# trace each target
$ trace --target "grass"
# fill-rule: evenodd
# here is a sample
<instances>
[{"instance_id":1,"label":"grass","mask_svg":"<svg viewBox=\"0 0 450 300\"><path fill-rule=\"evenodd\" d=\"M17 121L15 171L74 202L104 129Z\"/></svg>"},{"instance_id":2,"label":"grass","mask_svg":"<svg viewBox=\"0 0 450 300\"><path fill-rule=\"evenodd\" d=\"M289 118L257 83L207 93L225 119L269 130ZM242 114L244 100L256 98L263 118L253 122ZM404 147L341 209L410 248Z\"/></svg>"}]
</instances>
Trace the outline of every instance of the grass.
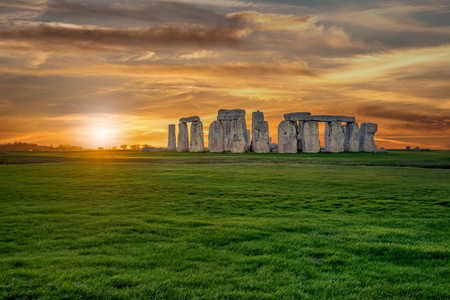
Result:
<instances>
[{"instance_id":1,"label":"grass","mask_svg":"<svg viewBox=\"0 0 450 300\"><path fill-rule=\"evenodd\" d=\"M96 152L4 153L0 157L0 176L0 299L142 299L146 298L175 299L449 299L449 193L450 187L449 152L392 152L388 154L352 154L282 155L183 153Z\"/></svg>"}]
</instances>

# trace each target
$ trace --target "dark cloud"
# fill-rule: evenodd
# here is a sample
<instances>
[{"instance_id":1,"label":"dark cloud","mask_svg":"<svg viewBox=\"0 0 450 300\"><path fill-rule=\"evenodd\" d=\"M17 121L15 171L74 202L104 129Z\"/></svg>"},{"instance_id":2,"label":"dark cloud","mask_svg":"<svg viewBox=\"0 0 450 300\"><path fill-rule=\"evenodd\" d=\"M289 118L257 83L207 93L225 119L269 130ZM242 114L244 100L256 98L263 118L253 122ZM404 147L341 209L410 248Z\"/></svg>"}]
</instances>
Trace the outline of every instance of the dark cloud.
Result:
<instances>
[{"instance_id":1,"label":"dark cloud","mask_svg":"<svg viewBox=\"0 0 450 300\"><path fill-rule=\"evenodd\" d=\"M191 22L195 24L220 24L228 20L224 15L206 8L197 5L172 1L136 1L123 3L118 2L106 4L101 4L85 3L78 1L53 0L48 3L47 11L53 11L88 16L98 18L125 18L153 22L167 22L167 21L183 23L184 22Z\"/></svg>"},{"instance_id":2,"label":"dark cloud","mask_svg":"<svg viewBox=\"0 0 450 300\"><path fill-rule=\"evenodd\" d=\"M417 106L405 104L391 104L389 105L368 104L362 105L357 109L357 114L370 117L380 118L407 122L406 124L402 124L401 127L407 129L423 129L425 130L430 129L440 131L445 131L449 129L450 121L450 111L446 110L434 113L424 112L422 111L429 111L430 107L426 110L421 106ZM399 128L397 124L394 128Z\"/></svg>"},{"instance_id":3,"label":"dark cloud","mask_svg":"<svg viewBox=\"0 0 450 300\"><path fill-rule=\"evenodd\" d=\"M120 46L146 48L146 47L162 45L169 46L178 46L193 45L201 47L215 47L215 46L236 48L241 46L245 43L240 39L240 29L233 27L220 27L209 29L184 29L176 27L169 27L142 29L110 29L88 28L57 26L43 24L37 27L18 29L12 29L0 31L0 38L4 40L17 40L34 41L43 44L49 43L48 46L52 47L54 42L59 46L67 45L68 47L77 46L83 48L93 48L105 46Z\"/></svg>"}]
</instances>

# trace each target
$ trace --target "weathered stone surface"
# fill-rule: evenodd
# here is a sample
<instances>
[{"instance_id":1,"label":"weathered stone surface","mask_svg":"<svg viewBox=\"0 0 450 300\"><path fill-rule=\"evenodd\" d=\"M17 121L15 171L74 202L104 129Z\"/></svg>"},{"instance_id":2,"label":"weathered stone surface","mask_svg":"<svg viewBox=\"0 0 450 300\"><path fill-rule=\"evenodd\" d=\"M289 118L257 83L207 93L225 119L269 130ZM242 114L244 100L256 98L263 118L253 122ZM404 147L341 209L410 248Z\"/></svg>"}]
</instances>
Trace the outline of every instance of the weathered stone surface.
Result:
<instances>
[{"instance_id":1,"label":"weathered stone surface","mask_svg":"<svg viewBox=\"0 0 450 300\"><path fill-rule=\"evenodd\" d=\"M190 144L189 151L192 152L204 152L205 150L204 146L203 125L201 121L197 121L199 122L192 122L191 125L191 131Z\"/></svg>"},{"instance_id":2,"label":"weathered stone surface","mask_svg":"<svg viewBox=\"0 0 450 300\"><path fill-rule=\"evenodd\" d=\"M220 121L222 125L224 133L224 151L231 151L231 139L232 141L231 132L231 121L227 120L223 120L221 121Z\"/></svg>"},{"instance_id":3,"label":"weathered stone surface","mask_svg":"<svg viewBox=\"0 0 450 300\"><path fill-rule=\"evenodd\" d=\"M303 121L300 121L297 126L297 150L298 152L302 152L302 141Z\"/></svg>"},{"instance_id":4,"label":"weathered stone surface","mask_svg":"<svg viewBox=\"0 0 450 300\"><path fill-rule=\"evenodd\" d=\"M252 150L256 153L270 153L270 144L269 131L268 122L264 120L264 116L263 112L256 111L252 115Z\"/></svg>"},{"instance_id":5,"label":"weathered stone surface","mask_svg":"<svg viewBox=\"0 0 450 300\"><path fill-rule=\"evenodd\" d=\"M229 120L227 121L235 120L239 119L241 117L245 117L245 110L240 109L228 110L224 109L220 109L218 112L218 115L217 120L224 121Z\"/></svg>"},{"instance_id":6,"label":"weathered stone surface","mask_svg":"<svg viewBox=\"0 0 450 300\"><path fill-rule=\"evenodd\" d=\"M388 151L384 148L382 147L380 148L375 152L380 153L388 153Z\"/></svg>"},{"instance_id":7,"label":"weathered stone surface","mask_svg":"<svg viewBox=\"0 0 450 300\"><path fill-rule=\"evenodd\" d=\"M326 122L325 127L324 143L325 149L326 152L330 152L335 153L344 152L344 146L345 138L344 131L340 122L336 121L332 121L334 122Z\"/></svg>"},{"instance_id":8,"label":"weathered stone surface","mask_svg":"<svg viewBox=\"0 0 450 300\"><path fill-rule=\"evenodd\" d=\"M171 151L175 151L176 149L176 133L175 124L169 124L168 144L168 150Z\"/></svg>"},{"instance_id":9,"label":"weathered stone surface","mask_svg":"<svg viewBox=\"0 0 450 300\"><path fill-rule=\"evenodd\" d=\"M415 152L420 152L420 148L418 147L416 147L412 150Z\"/></svg>"},{"instance_id":10,"label":"weathered stone surface","mask_svg":"<svg viewBox=\"0 0 450 300\"><path fill-rule=\"evenodd\" d=\"M274 143L270 143L270 151L273 152L278 152L278 144Z\"/></svg>"},{"instance_id":11,"label":"weathered stone surface","mask_svg":"<svg viewBox=\"0 0 450 300\"><path fill-rule=\"evenodd\" d=\"M363 123L361 124L360 133L360 152L376 152L377 148L374 141L374 135L377 131L377 124L373 123Z\"/></svg>"},{"instance_id":12,"label":"weathered stone surface","mask_svg":"<svg viewBox=\"0 0 450 300\"><path fill-rule=\"evenodd\" d=\"M251 148L251 134L249 129L246 129L245 137L246 145L246 151L249 151Z\"/></svg>"},{"instance_id":13,"label":"weathered stone surface","mask_svg":"<svg viewBox=\"0 0 450 300\"><path fill-rule=\"evenodd\" d=\"M295 122L291 121L285 121L280 122L278 129L278 153L297 153L297 127Z\"/></svg>"},{"instance_id":14,"label":"weathered stone surface","mask_svg":"<svg viewBox=\"0 0 450 300\"><path fill-rule=\"evenodd\" d=\"M344 151L349 152L359 152L360 142L360 130L358 125L359 124L354 122L350 122L345 125L345 136Z\"/></svg>"},{"instance_id":15,"label":"weathered stone surface","mask_svg":"<svg viewBox=\"0 0 450 300\"><path fill-rule=\"evenodd\" d=\"M246 152L248 148L246 139L246 135L247 131L245 119L244 117L240 117L239 119L230 121L231 123L230 133L231 141L231 152L234 153L242 153Z\"/></svg>"},{"instance_id":16,"label":"weathered stone surface","mask_svg":"<svg viewBox=\"0 0 450 300\"><path fill-rule=\"evenodd\" d=\"M201 119L197 116L190 116L192 117L182 118L181 118L179 122L181 123L194 122L199 122L200 120Z\"/></svg>"},{"instance_id":17,"label":"weathered stone surface","mask_svg":"<svg viewBox=\"0 0 450 300\"><path fill-rule=\"evenodd\" d=\"M331 122L335 121L342 122L355 122L355 117L348 116L322 115L296 115L294 119L294 117L290 118L288 113L288 118L292 121L308 121L327 122ZM286 120L286 116L285 114L285 118Z\"/></svg>"},{"instance_id":18,"label":"weathered stone surface","mask_svg":"<svg viewBox=\"0 0 450 300\"><path fill-rule=\"evenodd\" d=\"M305 117L303 116L309 116L312 114L309 112L297 112L293 113L289 113L284 115L285 120L292 121L300 121L298 120L299 116Z\"/></svg>"},{"instance_id":19,"label":"weathered stone surface","mask_svg":"<svg viewBox=\"0 0 450 300\"><path fill-rule=\"evenodd\" d=\"M177 144L176 151L179 152L184 152L188 151L189 147L189 143L188 128L187 123L179 123L178 141Z\"/></svg>"},{"instance_id":20,"label":"weathered stone surface","mask_svg":"<svg viewBox=\"0 0 450 300\"><path fill-rule=\"evenodd\" d=\"M210 126L209 129L209 137L208 135L209 148L210 152L223 152L224 150L224 132L222 124L220 121L213 121Z\"/></svg>"},{"instance_id":21,"label":"weathered stone surface","mask_svg":"<svg viewBox=\"0 0 450 300\"><path fill-rule=\"evenodd\" d=\"M302 152L307 153L316 153L320 152L320 151L319 128L318 123L314 121L307 121L309 122L304 122L302 128Z\"/></svg>"}]
</instances>

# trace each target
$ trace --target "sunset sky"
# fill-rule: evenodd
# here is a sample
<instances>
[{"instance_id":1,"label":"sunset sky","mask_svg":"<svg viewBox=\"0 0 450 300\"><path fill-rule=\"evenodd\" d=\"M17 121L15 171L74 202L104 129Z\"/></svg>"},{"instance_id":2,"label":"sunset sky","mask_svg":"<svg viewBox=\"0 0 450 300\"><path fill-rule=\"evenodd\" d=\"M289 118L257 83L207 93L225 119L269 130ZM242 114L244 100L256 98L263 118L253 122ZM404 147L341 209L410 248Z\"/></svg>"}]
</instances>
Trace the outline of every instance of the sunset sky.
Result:
<instances>
[{"instance_id":1,"label":"sunset sky","mask_svg":"<svg viewBox=\"0 0 450 300\"><path fill-rule=\"evenodd\" d=\"M379 147L402 148L406 146L450 150L450 6L448 1L287 1L218 1L72 0L0 0L0 143L19 141L50 145L69 144L90 148L138 144L166 146L168 124L177 124L179 118L197 115L203 120L206 140L209 124L216 118L218 109L246 109L247 125L251 129L251 111L263 111L270 127L270 136L277 141L277 127L285 113L307 111L312 113L356 116L357 122L379 123L375 141Z\"/></svg>"}]
</instances>

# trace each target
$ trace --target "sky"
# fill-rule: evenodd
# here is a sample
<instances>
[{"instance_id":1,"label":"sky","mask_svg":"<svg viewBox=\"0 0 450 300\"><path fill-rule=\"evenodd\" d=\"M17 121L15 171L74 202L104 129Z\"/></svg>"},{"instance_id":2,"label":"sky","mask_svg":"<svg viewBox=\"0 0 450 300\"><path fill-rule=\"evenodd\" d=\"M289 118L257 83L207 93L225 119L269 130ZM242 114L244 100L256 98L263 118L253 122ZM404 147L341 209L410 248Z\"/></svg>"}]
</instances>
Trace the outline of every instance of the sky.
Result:
<instances>
[{"instance_id":1,"label":"sky","mask_svg":"<svg viewBox=\"0 0 450 300\"><path fill-rule=\"evenodd\" d=\"M188 1L100 0L0 0L0 143L19 141L51 145L68 144L91 148L138 144L167 146L168 124L176 124L181 117L199 116L203 122L206 142L209 124L215 120L219 109L245 109L247 113L247 127L251 129L251 113L257 110L264 112L273 141L277 142L277 127L286 112L356 116L357 123L370 122L379 124L375 139L377 147L394 148L415 147L435 149L450 149L450 7L448 0L343 1L270 1L198 0Z\"/></svg>"}]
</instances>

